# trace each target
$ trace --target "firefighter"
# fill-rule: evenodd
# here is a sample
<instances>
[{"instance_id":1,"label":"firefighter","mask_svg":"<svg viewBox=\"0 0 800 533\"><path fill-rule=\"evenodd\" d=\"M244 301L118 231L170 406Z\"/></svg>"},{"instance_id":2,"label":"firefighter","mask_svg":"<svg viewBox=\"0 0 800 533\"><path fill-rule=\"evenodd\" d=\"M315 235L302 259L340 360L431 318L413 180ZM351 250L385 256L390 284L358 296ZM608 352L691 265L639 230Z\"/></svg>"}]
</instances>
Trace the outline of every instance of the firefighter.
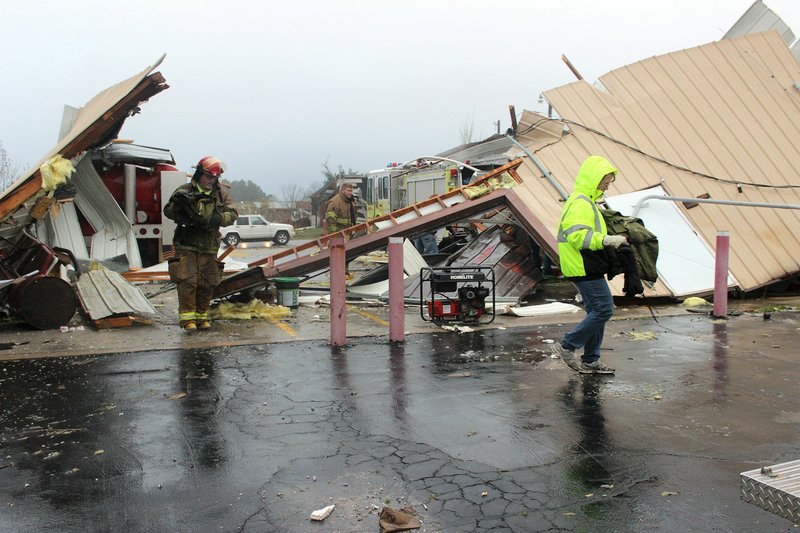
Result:
<instances>
[{"instance_id":1,"label":"firefighter","mask_svg":"<svg viewBox=\"0 0 800 533\"><path fill-rule=\"evenodd\" d=\"M177 284L180 326L186 331L207 330L211 328L208 311L215 287L221 282L223 263L216 260L221 241L219 228L233 224L239 215L233 206L233 199L229 193L220 187L219 179L225 168L224 163L215 157L209 156L200 159L190 182L180 186L175 190L164 208L164 215L177 223L173 241L176 256L169 260L170 280Z\"/></svg>"},{"instance_id":2,"label":"firefighter","mask_svg":"<svg viewBox=\"0 0 800 533\"><path fill-rule=\"evenodd\" d=\"M349 183L342 183L337 194L332 197L327 203L325 209L324 230L325 234L335 233L356 224L357 217L356 202L353 196L353 185ZM350 280L354 277L349 269L349 263L345 264L345 276L346 280Z\"/></svg>"},{"instance_id":3,"label":"firefighter","mask_svg":"<svg viewBox=\"0 0 800 533\"><path fill-rule=\"evenodd\" d=\"M327 202L325 209L325 233L329 234L337 232L356 224L356 204L353 195L353 185L348 183L343 183L340 187L338 193Z\"/></svg>"}]
</instances>

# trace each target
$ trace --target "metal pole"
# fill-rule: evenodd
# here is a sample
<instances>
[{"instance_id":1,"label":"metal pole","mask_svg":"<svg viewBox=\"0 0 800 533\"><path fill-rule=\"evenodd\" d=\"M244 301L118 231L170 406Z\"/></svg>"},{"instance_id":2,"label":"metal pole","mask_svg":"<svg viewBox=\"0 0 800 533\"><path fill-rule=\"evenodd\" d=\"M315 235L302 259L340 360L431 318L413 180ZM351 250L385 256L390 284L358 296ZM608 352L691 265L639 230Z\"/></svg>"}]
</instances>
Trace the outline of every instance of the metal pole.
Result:
<instances>
[{"instance_id":1,"label":"metal pole","mask_svg":"<svg viewBox=\"0 0 800 533\"><path fill-rule=\"evenodd\" d=\"M800 209L800 205L796 204L777 204L761 202L750 202L729 200L682 197L655 195L650 195L640 198L635 205L631 216L636 217L644 202L651 199L677 202L698 203L706 203L713 204L752 207L772 208L779 209Z\"/></svg>"},{"instance_id":2,"label":"metal pole","mask_svg":"<svg viewBox=\"0 0 800 533\"><path fill-rule=\"evenodd\" d=\"M390 331L389 336L391 342L404 342L404 307L403 274L403 237L390 237L388 247L388 259L389 303L389 327Z\"/></svg>"},{"instance_id":3,"label":"metal pole","mask_svg":"<svg viewBox=\"0 0 800 533\"><path fill-rule=\"evenodd\" d=\"M137 224L136 209L136 166L129 164L124 164L124 199L125 213L131 224L133 225Z\"/></svg>"},{"instance_id":4,"label":"metal pole","mask_svg":"<svg viewBox=\"0 0 800 533\"><path fill-rule=\"evenodd\" d=\"M713 315L716 317L727 317L728 275L729 245L729 231L718 231L716 238L715 271L714 296L714 302Z\"/></svg>"},{"instance_id":5,"label":"metal pole","mask_svg":"<svg viewBox=\"0 0 800 533\"><path fill-rule=\"evenodd\" d=\"M346 346L346 286L345 282L346 266L346 253L344 237L340 236L332 237L328 242L330 267L329 271L330 281L330 297L331 301L330 314L330 324L331 344L336 347Z\"/></svg>"},{"instance_id":6,"label":"metal pole","mask_svg":"<svg viewBox=\"0 0 800 533\"><path fill-rule=\"evenodd\" d=\"M505 136L518 148L523 151L537 167L544 176L550 183L565 201L569 196L560 185L555 180L552 175L525 146L520 143L510 135Z\"/></svg>"}]
</instances>

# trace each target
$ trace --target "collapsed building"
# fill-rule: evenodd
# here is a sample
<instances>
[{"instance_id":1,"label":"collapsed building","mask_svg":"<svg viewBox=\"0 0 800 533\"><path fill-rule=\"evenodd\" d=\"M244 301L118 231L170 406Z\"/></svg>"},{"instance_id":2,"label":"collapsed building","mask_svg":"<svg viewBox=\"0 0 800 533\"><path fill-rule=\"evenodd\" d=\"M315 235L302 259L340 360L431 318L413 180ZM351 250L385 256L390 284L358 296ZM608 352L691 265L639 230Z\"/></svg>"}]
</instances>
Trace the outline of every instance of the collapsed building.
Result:
<instances>
[{"instance_id":1,"label":"collapsed building","mask_svg":"<svg viewBox=\"0 0 800 533\"><path fill-rule=\"evenodd\" d=\"M592 153L606 156L621 171L606 204L624 214L638 217L660 238L659 281L645 290L644 297L703 295L713 290L714 239L719 230L731 233L729 287L748 293L799 273L798 239L800 196L800 65L792 31L757 1L723 40L651 58L609 72L592 85L583 79L542 93L552 111L547 115L526 111L508 135L489 138L490 146L470 145L446 152L450 156L489 157L493 169L464 187L400 209L346 230L348 259L385 246L389 237L408 237L461 221L479 219L482 228L513 227L523 232L550 258L558 256L554 233L563 201L584 158ZM125 268L142 266L142 252L150 249L144 239L156 239L158 256L169 241L170 225L154 216L161 208L131 209L129 199L142 176L133 172L121 187L100 175L113 165L114 154L159 172L158 193L162 198L185 180L167 151L145 147L111 147L125 120L139 112L141 104L168 87L156 68L160 61L101 93L74 114L57 145L41 161L58 155L70 160L77 170L67 187L46 191L38 164L0 195L0 261L5 278L0 285L0 305L11 305L17 314L34 307L24 301L41 297L32 280L50 276L70 280L65 271L85 258L106 261L123 256ZM219 298L264 284L277 277L305 275L328 266L327 237L251 263L246 271L227 277L217 291ZM467 262L496 267L503 296L518 300L536 285L535 263L493 228L496 238L480 240ZM80 292L84 309L103 300L100 317L150 311L134 294L110 303L104 294L124 294L124 279L89 274L93 290ZM51 323L29 313L31 324L49 327ZM621 280L611 281L613 293L621 296ZM473 191L496 180L477 195ZM407 296L416 290L407 282Z\"/></svg>"}]
</instances>

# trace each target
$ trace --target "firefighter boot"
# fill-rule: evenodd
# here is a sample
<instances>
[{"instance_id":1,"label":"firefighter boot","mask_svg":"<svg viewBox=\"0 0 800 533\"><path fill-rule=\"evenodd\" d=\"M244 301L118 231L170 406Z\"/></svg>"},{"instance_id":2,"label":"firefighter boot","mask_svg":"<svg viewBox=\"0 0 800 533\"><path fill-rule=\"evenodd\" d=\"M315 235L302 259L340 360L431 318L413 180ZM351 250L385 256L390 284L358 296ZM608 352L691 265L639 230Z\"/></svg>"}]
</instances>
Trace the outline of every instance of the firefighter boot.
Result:
<instances>
[{"instance_id":1,"label":"firefighter boot","mask_svg":"<svg viewBox=\"0 0 800 533\"><path fill-rule=\"evenodd\" d=\"M197 330L197 325L195 321L194 320L190 320L180 324L183 330L189 332L193 332Z\"/></svg>"},{"instance_id":2,"label":"firefighter boot","mask_svg":"<svg viewBox=\"0 0 800 533\"><path fill-rule=\"evenodd\" d=\"M197 329L204 331L210 330L212 326L211 327L211 322L208 320L200 320L197 324Z\"/></svg>"}]
</instances>

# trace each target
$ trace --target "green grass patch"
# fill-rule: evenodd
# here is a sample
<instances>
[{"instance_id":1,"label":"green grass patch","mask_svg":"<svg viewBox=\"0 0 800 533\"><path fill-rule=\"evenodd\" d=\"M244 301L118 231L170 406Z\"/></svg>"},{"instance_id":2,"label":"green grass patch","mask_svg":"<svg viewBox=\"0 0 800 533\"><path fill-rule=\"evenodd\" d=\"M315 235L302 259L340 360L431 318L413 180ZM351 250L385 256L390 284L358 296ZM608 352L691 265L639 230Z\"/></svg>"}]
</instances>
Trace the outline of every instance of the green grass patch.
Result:
<instances>
[{"instance_id":1,"label":"green grass patch","mask_svg":"<svg viewBox=\"0 0 800 533\"><path fill-rule=\"evenodd\" d=\"M323 228L304 228L296 230L295 238L306 239L311 239L321 237L323 234Z\"/></svg>"}]
</instances>

